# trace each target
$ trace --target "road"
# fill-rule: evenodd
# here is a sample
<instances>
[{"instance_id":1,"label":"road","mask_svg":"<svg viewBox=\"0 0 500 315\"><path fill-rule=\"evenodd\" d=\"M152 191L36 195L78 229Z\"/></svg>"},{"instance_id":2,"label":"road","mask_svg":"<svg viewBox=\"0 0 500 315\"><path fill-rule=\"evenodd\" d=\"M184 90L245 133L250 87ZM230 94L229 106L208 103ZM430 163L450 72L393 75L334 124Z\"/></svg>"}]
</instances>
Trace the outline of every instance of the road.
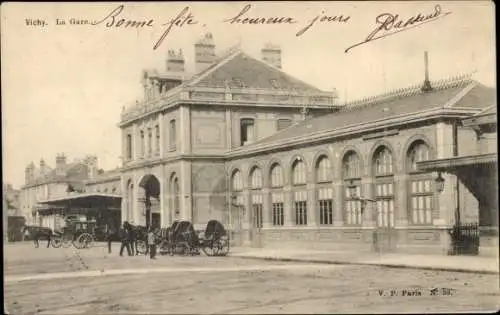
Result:
<instances>
[{"instance_id":1,"label":"road","mask_svg":"<svg viewBox=\"0 0 500 315\"><path fill-rule=\"evenodd\" d=\"M205 314L282 313L375 313L413 312L418 313L493 311L499 307L498 276L408 269L394 269L369 266L348 266L292 263L249 260L232 257L177 257L161 256L153 262L142 256L130 257L119 257L116 250L109 256L103 247L78 251L71 249L34 249L28 244L5 246L5 305L12 314L67 314L90 313L94 314L195 313ZM435 295L431 295L430 288L439 288Z\"/></svg>"}]
</instances>

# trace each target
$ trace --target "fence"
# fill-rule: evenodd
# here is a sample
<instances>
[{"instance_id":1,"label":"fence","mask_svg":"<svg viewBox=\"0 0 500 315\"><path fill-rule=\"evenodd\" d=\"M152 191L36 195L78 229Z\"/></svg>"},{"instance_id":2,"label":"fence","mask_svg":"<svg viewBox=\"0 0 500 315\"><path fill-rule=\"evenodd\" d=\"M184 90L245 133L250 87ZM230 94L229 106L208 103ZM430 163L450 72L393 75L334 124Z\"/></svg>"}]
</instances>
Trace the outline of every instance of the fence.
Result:
<instances>
[{"instance_id":1,"label":"fence","mask_svg":"<svg viewBox=\"0 0 500 315\"><path fill-rule=\"evenodd\" d=\"M464 224L456 225L448 231L451 237L451 247L448 253L450 255L478 255L479 251L479 243L480 237L478 224L471 223L469 224Z\"/></svg>"}]
</instances>

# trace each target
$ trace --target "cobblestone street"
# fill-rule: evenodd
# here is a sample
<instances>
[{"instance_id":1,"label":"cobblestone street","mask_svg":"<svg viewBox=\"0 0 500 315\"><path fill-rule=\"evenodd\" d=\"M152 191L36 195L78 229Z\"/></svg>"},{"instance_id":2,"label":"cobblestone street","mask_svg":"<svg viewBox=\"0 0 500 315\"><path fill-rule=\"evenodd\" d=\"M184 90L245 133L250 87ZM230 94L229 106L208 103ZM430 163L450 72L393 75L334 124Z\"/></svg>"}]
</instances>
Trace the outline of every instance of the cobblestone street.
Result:
<instances>
[{"instance_id":1,"label":"cobblestone street","mask_svg":"<svg viewBox=\"0 0 500 315\"><path fill-rule=\"evenodd\" d=\"M498 277L494 275L383 268L371 266L350 266L257 261L231 257L181 257L159 256L156 261L147 260L144 256L128 257L119 257L115 247L110 257L102 246L88 250L32 248L31 244L18 244L5 246L5 303L11 314L126 313L341 313L377 313L398 312L404 307L405 312L427 312L490 311L498 309L499 302ZM66 274L74 276L64 279L50 278L53 274L63 272L83 272L104 271L115 270L116 275L91 277L86 274ZM33 276L45 273L46 280L19 280L21 276ZM431 288L439 288L433 296ZM120 274L120 270L126 270L128 274Z\"/></svg>"}]
</instances>

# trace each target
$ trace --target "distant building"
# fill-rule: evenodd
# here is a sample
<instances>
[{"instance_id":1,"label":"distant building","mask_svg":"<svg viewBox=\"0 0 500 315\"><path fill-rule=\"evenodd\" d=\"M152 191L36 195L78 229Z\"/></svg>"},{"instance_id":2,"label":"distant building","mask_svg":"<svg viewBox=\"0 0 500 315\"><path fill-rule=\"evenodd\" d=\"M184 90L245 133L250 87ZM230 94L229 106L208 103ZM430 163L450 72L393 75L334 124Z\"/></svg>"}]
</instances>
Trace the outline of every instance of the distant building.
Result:
<instances>
[{"instance_id":1,"label":"distant building","mask_svg":"<svg viewBox=\"0 0 500 315\"><path fill-rule=\"evenodd\" d=\"M83 159L68 163L65 154L58 154L55 160L55 166L51 167L42 159L40 160L39 167L35 167L34 163L30 163L25 170L25 185L21 187L20 200L20 206L21 214L27 219L27 223L52 227L56 224L55 217L60 216L60 209L43 206L40 202L84 191L84 180L95 178L98 174L98 161L96 156L88 156Z\"/></svg>"}]
</instances>

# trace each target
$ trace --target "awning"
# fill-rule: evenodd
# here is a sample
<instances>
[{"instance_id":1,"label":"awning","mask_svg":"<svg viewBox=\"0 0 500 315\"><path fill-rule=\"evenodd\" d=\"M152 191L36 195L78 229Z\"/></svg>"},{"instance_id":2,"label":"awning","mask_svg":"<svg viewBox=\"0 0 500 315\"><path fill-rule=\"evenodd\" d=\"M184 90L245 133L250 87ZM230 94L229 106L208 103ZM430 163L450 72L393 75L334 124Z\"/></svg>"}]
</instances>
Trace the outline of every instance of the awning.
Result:
<instances>
[{"instance_id":1,"label":"awning","mask_svg":"<svg viewBox=\"0 0 500 315\"><path fill-rule=\"evenodd\" d=\"M497 153L486 154L466 156L417 162L417 166L418 170L430 172L444 172L456 175L460 180L473 194L479 201L485 204L489 204L496 201L498 193L497 182Z\"/></svg>"},{"instance_id":2,"label":"awning","mask_svg":"<svg viewBox=\"0 0 500 315\"><path fill-rule=\"evenodd\" d=\"M42 201L38 201L38 204L43 205L58 207L75 208L93 208L98 209L107 208L111 208L120 209L122 196L114 194L98 193L78 193L76 194L72 194L65 196Z\"/></svg>"}]
</instances>

